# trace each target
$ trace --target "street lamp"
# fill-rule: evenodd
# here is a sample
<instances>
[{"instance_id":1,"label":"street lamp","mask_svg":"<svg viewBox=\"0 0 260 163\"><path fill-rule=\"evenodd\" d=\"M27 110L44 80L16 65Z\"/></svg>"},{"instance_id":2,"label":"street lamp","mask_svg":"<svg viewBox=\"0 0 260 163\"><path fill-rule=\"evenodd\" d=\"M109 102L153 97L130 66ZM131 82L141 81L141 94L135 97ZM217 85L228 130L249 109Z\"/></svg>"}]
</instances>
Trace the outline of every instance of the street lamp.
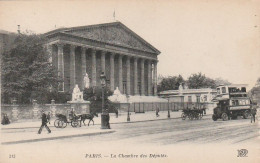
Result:
<instances>
[{"instance_id":1,"label":"street lamp","mask_svg":"<svg viewBox=\"0 0 260 163\"><path fill-rule=\"evenodd\" d=\"M170 118L170 114L169 105L169 101L170 97L168 97L168 118Z\"/></svg>"},{"instance_id":2,"label":"street lamp","mask_svg":"<svg viewBox=\"0 0 260 163\"><path fill-rule=\"evenodd\" d=\"M129 97L130 97L127 93L126 98L127 96L128 109L127 120L129 123L130 119L129 107L130 109Z\"/></svg>"},{"instance_id":3,"label":"street lamp","mask_svg":"<svg viewBox=\"0 0 260 163\"><path fill-rule=\"evenodd\" d=\"M100 76L101 85L102 89L102 107L101 122L101 129L110 129L109 122L109 113L107 112L105 112L104 103L104 89L106 85L106 77L103 71Z\"/></svg>"}]
</instances>

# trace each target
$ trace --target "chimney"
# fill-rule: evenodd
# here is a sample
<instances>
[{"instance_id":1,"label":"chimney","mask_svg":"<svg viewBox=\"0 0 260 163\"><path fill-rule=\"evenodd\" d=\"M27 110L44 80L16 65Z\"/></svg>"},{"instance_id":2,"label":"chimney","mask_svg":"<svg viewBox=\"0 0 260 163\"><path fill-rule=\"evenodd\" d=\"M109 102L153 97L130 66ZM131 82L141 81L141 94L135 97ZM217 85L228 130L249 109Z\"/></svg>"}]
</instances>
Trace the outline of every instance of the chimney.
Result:
<instances>
[{"instance_id":1,"label":"chimney","mask_svg":"<svg viewBox=\"0 0 260 163\"><path fill-rule=\"evenodd\" d=\"M16 25L18 26L18 31L17 29L19 35L20 33L20 25Z\"/></svg>"}]
</instances>

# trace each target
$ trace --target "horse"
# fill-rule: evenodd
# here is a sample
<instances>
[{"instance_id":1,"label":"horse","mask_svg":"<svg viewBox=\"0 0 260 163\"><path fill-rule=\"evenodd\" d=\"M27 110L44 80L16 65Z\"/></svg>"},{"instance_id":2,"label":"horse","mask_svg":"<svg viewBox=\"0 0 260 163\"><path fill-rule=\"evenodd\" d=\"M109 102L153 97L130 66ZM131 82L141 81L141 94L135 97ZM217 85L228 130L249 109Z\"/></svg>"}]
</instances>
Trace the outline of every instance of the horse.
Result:
<instances>
[{"instance_id":1,"label":"horse","mask_svg":"<svg viewBox=\"0 0 260 163\"><path fill-rule=\"evenodd\" d=\"M86 125L85 122L86 119L89 119L88 126L89 126L90 121L92 121L94 126L94 119L93 121L94 116L98 117L97 113L90 112L92 113L88 114L85 114L79 115L80 119L80 128L81 126L81 121L83 121L84 125Z\"/></svg>"}]
</instances>

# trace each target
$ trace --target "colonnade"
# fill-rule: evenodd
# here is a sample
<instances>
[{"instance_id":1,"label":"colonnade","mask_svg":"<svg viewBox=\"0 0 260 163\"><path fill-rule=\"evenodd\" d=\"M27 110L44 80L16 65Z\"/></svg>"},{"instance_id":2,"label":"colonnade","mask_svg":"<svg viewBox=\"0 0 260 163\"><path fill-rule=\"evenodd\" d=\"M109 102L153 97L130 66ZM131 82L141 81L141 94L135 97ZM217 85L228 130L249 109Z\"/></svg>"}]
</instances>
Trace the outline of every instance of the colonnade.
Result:
<instances>
[{"instance_id":1,"label":"colonnade","mask_svg":"<svg viewBox=\"0 0 260 163\"><path fill-rule=\"evenodd\" d=\"M107 69L109 69L109 74L105 74L109 76L109 86L112 91L116 89L115 87L118 86L121 93L125 94L134 95L149 95L149 96L157 94L157 59L149 58L137 55L129 55L118 52L112 52L106 49L102 50L93 48L85 47L80 46L81 50L81 71L82 75L80 88L84 88L83 82L83 78L87 71L87 67L86 56L91 58L91 74L89 74L91 77L91 86L99 86L97 81L100 80L99 77L100 74L97 74L97 69L101 67L101 72L106 72ZM76 68L75 51L76 45L70 45L69 60L69 80L70 90L72 90L77 83L76 74ZM59 78L60 77L64 79L64 48L65 44L61 43L56 43L57 49L57 66ZM64 92L64 82L60 84L59 90ZM97 64L97 57L98 53L100 56L100 61L101 65ZM54 57L52 48L51 48L50 52L52 57ZM52 47L54 46L49 44L48 48ZM109 65L105 64L109 61ZM119 66L115 67L115 64ZM115 80L115 75L117 77ZM122 74L126 72L126 74ZM123 68L126 67L126 69ZM123 77L126 76L126 78Z\"/></svg>"}]
</instances>

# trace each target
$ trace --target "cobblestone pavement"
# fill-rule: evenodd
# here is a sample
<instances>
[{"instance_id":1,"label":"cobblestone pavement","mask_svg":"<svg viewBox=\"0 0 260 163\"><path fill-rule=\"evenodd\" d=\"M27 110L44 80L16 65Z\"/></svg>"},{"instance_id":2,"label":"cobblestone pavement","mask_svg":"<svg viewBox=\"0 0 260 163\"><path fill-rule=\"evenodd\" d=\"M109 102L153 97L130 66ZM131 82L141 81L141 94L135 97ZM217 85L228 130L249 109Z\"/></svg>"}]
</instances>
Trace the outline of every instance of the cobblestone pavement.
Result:
<instances>
[{"instance_id":1,"label":"cobblestone pavement","mask_svg":"<svg viewBox=\"0 0 260 163\"><path fill-rule=\"evenodd\" d=\"M11 153L15 153L16 157L27 156L22 158L27 161L31 158L36 159L44 157L46 160L59 162L62 157L62 162L70 162L76 159L80 162L103 162L105 158L108 161L123 162L141 161L150 162L151 160L140 159L141 155L146 155L155 162L175 161L180 162L203 162L200 160L204 158L204 162L257 162L259 154L259 131L260 127L258 123L250 123L250 119L246 119L238 118L237 120L223 121L219 120L215 122L211 118L211 116L206 116L199 120L163 119L162 120L131 123L120 123L110 125L115 132L109 134L68 138L43 141L19 144L15 144L2 146L4 150L2 157ZM85 130L97 130L100 126L96 125L94 126L85 126L81 128L65 128L69 131L78 130L78 132ZM240 149L247 149L249 157L238 159L236 151ZM35 134L35 128L25 128L20 132ZM86 155L96 154L104 159L86 158ZM122 155L132 155L138 155L139 158L129 159ZM162 156L166 155L166 158L153 158L153 154ZM118 159L111 160L114 153ZM10 132L15 130L7 130L4 132ZM19 137L19 132L14 133ZM56 128L53 132L58 131ZM22 129L14 129L17 131Z\"/></svg>"},{"instance_id":2,"label":"cobblestone pavement","mask_svg":"<svg viewBox=\"0 0 260 163\"><path fill-rule=\"evenodd\" d=\"M87 144L106 143L108 142L112 144L115 143L125 143L130 142L138 145L142 144L161 145L167 145L187 143L205 144L212 143L238 144L241 143L250 143L254 144L260 140L258 139L260 126L258 125L258 121L255 123L250 123L250 119L244 119L240 118L236 120L224 121L220 120L216 121L216 122L212 120L210 116L206 116L199 120L191 120L171 119L167 119L155 121L150 121L134 123L130 123L112 124L111 128L117 132L105 135L99 135L91 137L82 137L70 138L69 141L65 139L55 140L55 142L64 143L68 143L79 144L83 143ZM98 129L100 128L99 124L94 126L85 126L81 128L75 128L69 127L65 129L59 129L53 128L53 134L55 131L64 130L72 131L75 130L83 131L90 130ZM33 133L34 135L35 129L29 128L28 129L18 130L7 130L4 132L16 132L16 134L20 132ZM45 144L49 142L43 142Z\"/></svg>"}]
</instances>

